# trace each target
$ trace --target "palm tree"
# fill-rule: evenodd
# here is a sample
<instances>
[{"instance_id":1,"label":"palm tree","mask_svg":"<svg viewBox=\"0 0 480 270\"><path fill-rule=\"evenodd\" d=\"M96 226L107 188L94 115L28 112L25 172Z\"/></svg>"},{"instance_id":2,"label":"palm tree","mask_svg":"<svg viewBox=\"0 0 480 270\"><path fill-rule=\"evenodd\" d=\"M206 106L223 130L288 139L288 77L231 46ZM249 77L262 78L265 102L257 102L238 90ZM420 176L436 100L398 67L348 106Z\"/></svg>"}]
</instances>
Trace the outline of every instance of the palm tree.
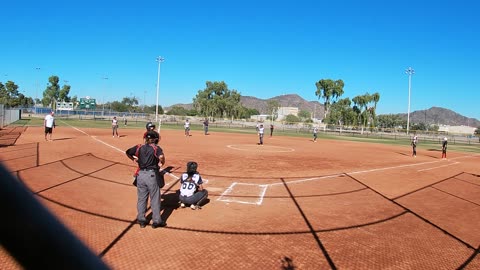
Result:
<instances>
[{"instance_id":1,"label":"palm tree","mask_svg":"<svg viewBox=\"0 0 480 270\"><path fill-rule=\"evenodd\" d=\"M315 94L319 99L322 98L325 100L324 105L325 109L324 114L324 120L329 111L329 107L331 103L332 98L336 100L337 99L344 93L343 88L345 83L341 80L334 81L330 79L321 79L321 80L315 83L317 89L315 93Z\"/></svg>"}]
</instances>

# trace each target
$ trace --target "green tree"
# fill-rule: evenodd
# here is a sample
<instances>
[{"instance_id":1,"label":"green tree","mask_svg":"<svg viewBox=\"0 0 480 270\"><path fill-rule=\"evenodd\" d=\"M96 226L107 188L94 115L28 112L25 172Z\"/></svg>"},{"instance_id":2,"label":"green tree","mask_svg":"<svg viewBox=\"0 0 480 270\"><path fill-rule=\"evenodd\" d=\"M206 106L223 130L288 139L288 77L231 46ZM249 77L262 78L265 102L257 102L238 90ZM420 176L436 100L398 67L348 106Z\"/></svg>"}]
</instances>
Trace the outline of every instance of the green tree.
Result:
<instances>
[{"instance_id":1,"label":"green tree","mask_svg":"<svg viewBox=\"0 0 480 270\"><path fill-rule=\"evenodd\" d=\"M125 112L129 111L129 107L125 104L121 102L117 101L114 101L109 104L112 111L121 112Z\"/></svg>"},{"instance_id":2,"label":"green tree","mask_svg":"<svg viewBox=\"0 0 480 270\"><path fill-rule=\"evenodd\" d=\"M475 137L476 135L479 139L479 143L480 141L480 127L476 127L478 128L474 131Z\"/></svg>"},{"instance_id":3,"label":"green tree","mask_svg":"<svg viewBox=\"0 0 480 270\"><path fill-rule=\"evenodd\" d=\"M187 116L188 112L189 111L180 106L174 106L168 110L166 114L169 115Z\"/></svg>"},{"instance_id":4,"label":"green tree","mask_svg":"<svg viewBox=\"0 0 480 270\"><path fill-rule=\"evenodd\" d=\"M427 125L426 127L425 123L421 122L421 123L412 124L412 128L410 129L415 130L419 130L423 131L427 130Z\"/></svg>"},{"instance_id":5,"label":"green tree","mask_svg":"<svg viewBox=\"0 0 480 270\"><path fill-rule=\"evenodd\" d=\"M256 109L254 109L242 107L242 108L239 112L239 116L236 118L243 119L248 119L253 115L258 115L260 114L258 110Z\"/></svg>"},{"instance_id":6,"label":"green tree","mask_svg":"<svg viewBox=\"0 0 480 270\"><path fill-rule=\"evenodd\" d=\"M328 114L326 119L323 121L328 124L339 125L353 125L355 122L356 115L354 111L350 106L351 106L351 102L349 98L344 98L346 99L341 99L331 105L330 113Z\"/></svg>"},{"instance_id":7,"label":"green tree","mask_svg":"<svg viewBox=\"0 0 480 270\"><path fill-rule=\"evenodd\" d=\"M129 112L131 112L135 111L137 106L138 106L139 102L137 98L135 97L124 97L121 102L126 107Z\"/></svg>"},{"instance_id":8,"label":"green tree","mask_svg":"<svg viewBox=\"0 0 480 270\"><path fill-rule=\"evenodd\" d=\"M151 114L155 114L156 112L156 105L152 105L150 106L144 106L143 108L143 112L146 113ZM160 115L164 114L164 111L162 106L160 104L158 107L158 112Z\"/></svg>"},{"instance_id":9,"label":"green tree","mask_svg":"<svg viewBox=\"0 0 480 270\"><path fill-rule=\"evenodd\" d=\"M194 109L189 110L187 112L187 116L197 116L198 114L198 112Z\"/></svg>"},{"instance_id":10,"label":"green tree","mask_svg":"<svg viewBox=\"0 0 480 270\"><path fill-rule=\"evenodd\" d=\"M368 119L367 115L368 105L371 100L370 94L366 93L368 94L356 96L352 100L357 108L356 110L359 119L359 123L361 123L361 131L363 135L364 126L365 128Z\"/></svg>"},{"instance_id":11,"label":"green tree","mask_svg":"<svg viewBox=\"0 0 480 270\"><path fill-rule=\"evenodd\" d=\"M19 105L20 101L20 94L18 90L19 87L12 81L7 81L4 86L0 81L0 104L4 104L8 107L14 107Z\"/></svg>"},{"instance_id":12,"label":"green tree","mask_svg":"<svg viewBox=\"0 0 480 270\"><path fill-rule=\"evenodd\" d=\"M362 127L362 134L365 127L366 127L370 119L370 122L373 126L376 116L376 106L381 96L377 93L371 95L367 92L366 94L357 96L352 99L356 107L355 110L356 111Z\"/></svg>"},{"instance_id":13,"label":"green tree","mask_svg":"<svg viewBox=\"0 0 480 270\"><path fill-rule=\"evenodd\" d=\"M278 118L278 109L280 108L280 104L277 100L271 99L269 100L267 100L267 114L268 114L272 117L270 118L273 122L274 121Z\"/></svg>"},{"instance_id":14,"label":"green tree","mask_svg":"<svg viewBox=\"0 0 480 270\"><path fill-rule=\"evenodd\" d=\"M70 85L63 85L60 91L59 92L58 100L61 101L67 102L71 102L71 97L70 99L69 94L71 87Z\"/></svg>"},{"instance_id":15,"label":"green tree","mask_svg":"<svg viewBox=\"0 0 480 270\"><path fill-rule=\"evenodd\" d=\"M74 96L70 99L70 103L71 101L74 105L75 108L78 104L76 104L80 101L78 101L78 97L76 95Z\"/></svg>"},{"instance_id":16,"label":"green tree","mask_svg":"<svg viewBox=\"0 0 480 270\"><path fill-rule=\"evenodd\" d=\"M210 117L233 117L241 113L241 107L239 107L240 101L240 94L235 90L229 90L227 85L224 81L218 82L214 82L207 81L205 90L199 90L197 94L193 100L193 105L196 110L203 116Z\"/></svg>"},{"instance_id":17,"label":"green tree","mask_svg":"<svg viewBox=\"0 0 480 270\"><path fill-rule=\"evenodd\" d=\"M43 97L41 101L42 105L44 106L48 106L52 108L56 107L55 106L55 102L58 100L59 96L60 89L59 82L59 77L57 76L52 76L48 78L49 82L49 83L43 93Z\"/></svg>"},{"instance_id":18,"label":"green tree","mask_svg":"<svg viewBox=\"0 0 480 270\"><path fill-rule=\"evenodd\" d=\"M8 99L7 97L8 97L7 91L5 86L1 81L0 84L0 104L6 104Z\"/></svg>"},{"instance_id":19,"label":"green tree","mask_svg":"<svg viewBox=\"0 0 480 270\"><path fill-rule=\"evenodd\" d=\"M52 108L54 108L56 104L56 101L62 101L69 102L72 100L69 96L70 88L72 88L68 85L64 85L61 89L59 83L59 77L54 75L49 77L49 82L46 88L43 93L43 97L41 101L42 105L45 106L49 106Z\"/></svg>"},{"instance_id":20,"label":"green tree","mask_svg":"<svg viewBox=\"0 0 480 270\"><path fill-rule=\"evenodd\" d=\"M399 126L402 126L402 120L400 117L400 116L392 114L389 114L385 115L379 115L377 119L379 121L378 122L377 126L383 128L395 128Z\"/></svg>"},{"instance_id":21,"label":"green tree","mask_svg":"<svg viewBox=\"0 0 480 270\"><path fill-rule=\"evenodd\" d=\"M303 120L306 120L311 118L311 116L310 112L309 112L305 110L300 110L298 114L298 117Z\"/></svg>"},{"instance_id":22,"label":"green tree","mask_svg":"<svg viewBox=\"0 0 480 270\"><path fill-rule=\"evenodd\" d=\"M30 97L24 96L21 92L18 96L18 98L13 99L11 103L11 107L29 107L34 105L34 100Z\"/></svg>"},{"instance_id":23,"label":"green tree","mask_svg":"<svg viewBox=\"0 0 480 270\"><path fill-rule=\"evenodd\" d=\"M373 103L374 103L373 110L371 110L372 122L373 126L377 125L376 124L376 111L377 105L380 99L380 94L377 92L371 95Z\"/></svg>"},{"instance_id":24,"label":"green tree","mask_svg":"<svg viewBox=\"0 0 480 270\"><path fill-rule=\"evenodd\" d=\"M325 119L329 111L330 104L340 97L344 92L343 88L345 83L341 80L336 80L336 81L329 79L321 79L321 80L315 83L317 89L315 93L315 94L319 99L322 98L324 99L324 109L325 107L324 119Z\"/></svg>"},{"instance_id":25,"label":"green tree","mask_svg":"<svg viewBox=\"0 0 480 270\"><path fill-rule=\"evenodd\" d=\"M431 131L436 132L439 130L439 126L437 125L431 125L429 128Z\"/></svg>"},{"instance_id":26,"label":"green tree","mask_svg":"<svg viewBox=\"0 0 480 270\"><path fill-rule=\"evenodd\" d=\"M286 116L284 122L288 124L298 123L302 121L296 116L292 114L290 114Z\"/></svg>"}]
</instances>

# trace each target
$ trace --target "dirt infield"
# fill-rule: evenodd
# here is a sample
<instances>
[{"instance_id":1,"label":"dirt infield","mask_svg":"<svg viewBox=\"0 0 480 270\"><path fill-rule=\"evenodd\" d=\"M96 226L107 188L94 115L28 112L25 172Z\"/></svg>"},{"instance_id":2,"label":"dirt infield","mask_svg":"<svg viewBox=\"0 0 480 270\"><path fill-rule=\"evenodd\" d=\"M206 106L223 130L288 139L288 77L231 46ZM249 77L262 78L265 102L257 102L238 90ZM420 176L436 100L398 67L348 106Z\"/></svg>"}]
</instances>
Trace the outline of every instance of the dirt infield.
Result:
<instances>
[{"instance_id":1,"label":"dirt infield","mask_svg":"<svg viewBox=\"0 0 480 270\"><path fill-rule=\"evenodd\" d=\"M30 188L36 198L53 213L96 254L113 269L408 269L480 269L480 165L480 155L448 151L448 160L442 160L439 151L418 149L416 158L412 158L410 147L330 140L318 140L315 144L310 138L278 137L265 137L265 146L256 145L258 138L252 134L218 133L207 135L193 130L191 137L185 137L182 130L161 130L161 144L171 173L166 176L166 185L162 190L162 216L169 225L165 228L140 228L136 223L136 188L131 185L134 164L123 154L126 149L141 142L143 130L119 130L120 138L112 137L110 130L82 128L62 125L53 133L54 141L45 141L42 127L28 127L11 147L0 147L0 161L16 176ZM177 202L178 178L189 160L197 161L211 200L200 210L180 209ZM0 247L0 269L22 269L5 250Z\"/></svg>"}]
</instances>

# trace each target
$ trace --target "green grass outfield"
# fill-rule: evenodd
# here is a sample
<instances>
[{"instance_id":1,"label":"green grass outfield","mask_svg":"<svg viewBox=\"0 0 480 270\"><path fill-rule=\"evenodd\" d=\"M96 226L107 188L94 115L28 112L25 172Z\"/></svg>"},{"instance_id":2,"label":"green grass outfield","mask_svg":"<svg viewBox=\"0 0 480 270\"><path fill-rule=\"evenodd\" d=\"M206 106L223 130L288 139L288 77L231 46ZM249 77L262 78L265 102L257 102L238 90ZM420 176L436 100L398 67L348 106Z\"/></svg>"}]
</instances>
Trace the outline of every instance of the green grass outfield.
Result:
<instances>
[{"instance_id":1,"label":"green grass outfield","mask_svg":"<svg viewBox=\"0 0 480 270\"><path fill-rule=\"evenodd\" d=\"M330 133L318 132L318 138L338 140L353 141L395 145L410 147L410 139L399 136L384 136L373 134L364 135L356 134L353 135L346 133L339 135L339 133ZM109 119L95 119L61 118L56 118L56 126L69 125L81 128L88 128L111 129L111 123ZM480 144L476 142L469 142L449 141L448 149L452 151L476 153L480 153ZM214 124L209 126L209 133L221 132L230 133L256 134L255 128L251 127L225 127L220 124ZM304 132L279 128L274 129L274 136L280 136L303 137L311 140L313 136L311 132ZM43 126L43 118L24 118L10 125L14 126ZM441 150L441 142L432 140L423 140L419 135L419 143L417 147L420 149L428 149ZM145 129L146 120L129 120L126 127L120 120L119 129L137 129L141 130ZM170 123L161 124L161 129L172 130L183 130L183 122L178 122ZM191 130L195 130L199 131L203 130L202 126L197 124L191 124ZM266 136L269 136L270 129L265 129Z\"/></svg>"}]
</instances>

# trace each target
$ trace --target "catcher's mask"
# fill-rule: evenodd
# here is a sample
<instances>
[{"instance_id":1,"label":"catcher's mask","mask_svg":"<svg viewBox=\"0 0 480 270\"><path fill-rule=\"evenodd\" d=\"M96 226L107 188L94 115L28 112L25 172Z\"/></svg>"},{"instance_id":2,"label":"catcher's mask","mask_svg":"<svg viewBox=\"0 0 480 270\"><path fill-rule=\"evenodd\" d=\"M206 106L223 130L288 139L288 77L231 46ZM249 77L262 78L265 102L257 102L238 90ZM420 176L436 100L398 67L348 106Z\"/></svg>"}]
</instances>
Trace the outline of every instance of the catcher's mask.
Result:
<instances>
[{"instance_id":1,"label":"catcher's mask","mask_svg":"<svg viewBox=\"0 0 480 270\"><path fill-rule=\"evenodd\" d=\"M191 161L187 163L187 172L188 174L192 174L196 172L198 167L198 164L196 162L192 161Z\"/></svg>"}]
</instances>

